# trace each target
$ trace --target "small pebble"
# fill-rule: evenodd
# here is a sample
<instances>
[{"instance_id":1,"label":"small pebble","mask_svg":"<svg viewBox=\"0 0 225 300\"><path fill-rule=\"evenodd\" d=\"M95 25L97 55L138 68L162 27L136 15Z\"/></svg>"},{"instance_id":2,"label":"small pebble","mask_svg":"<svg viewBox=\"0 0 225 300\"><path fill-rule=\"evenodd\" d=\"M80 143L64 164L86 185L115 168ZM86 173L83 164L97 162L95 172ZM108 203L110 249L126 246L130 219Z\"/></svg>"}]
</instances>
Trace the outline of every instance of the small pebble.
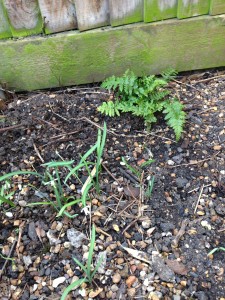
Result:
<instances>
[{"instance_id":1,"label":"small pebble","mask_svg":"<svg viewBox=\"0 0 225 300\"><path fill-rule=\"evenodd\" d=\"M115 273L112 278L113 283L119 283L121 279L121 275L119 273Z\"/></svg>"},{"instance_id":2,"label":"small pebble","mask_svg":"<svg viewBox=\"0 0 225 300\"><path fill-rule=\"evenodd\" d=\"M54 279L52 283L53 288L59 287L57 286L65 282L66 278L64 277L60 277L55 279Z\"/></svg>"}]
</instances>

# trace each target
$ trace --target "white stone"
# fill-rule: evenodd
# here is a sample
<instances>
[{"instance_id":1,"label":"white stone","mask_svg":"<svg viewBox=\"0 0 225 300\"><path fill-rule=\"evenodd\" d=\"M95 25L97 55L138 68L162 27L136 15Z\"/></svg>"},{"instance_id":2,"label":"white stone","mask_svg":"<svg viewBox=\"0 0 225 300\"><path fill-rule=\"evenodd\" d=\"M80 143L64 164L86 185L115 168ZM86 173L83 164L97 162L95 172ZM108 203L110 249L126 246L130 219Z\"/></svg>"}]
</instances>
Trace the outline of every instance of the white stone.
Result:
<instances>
[{"instance_id":1,"label":"white stone","mask_svg":"<svg viewBox=\"0 0 225 300\"><path fill-rule=\"evenodd\" d=\"M66 278L64 277L60 277L55 279L54 279L52 283L53 288L57 288L58 286L66 281Z\"/></svg>"}]
</instances>

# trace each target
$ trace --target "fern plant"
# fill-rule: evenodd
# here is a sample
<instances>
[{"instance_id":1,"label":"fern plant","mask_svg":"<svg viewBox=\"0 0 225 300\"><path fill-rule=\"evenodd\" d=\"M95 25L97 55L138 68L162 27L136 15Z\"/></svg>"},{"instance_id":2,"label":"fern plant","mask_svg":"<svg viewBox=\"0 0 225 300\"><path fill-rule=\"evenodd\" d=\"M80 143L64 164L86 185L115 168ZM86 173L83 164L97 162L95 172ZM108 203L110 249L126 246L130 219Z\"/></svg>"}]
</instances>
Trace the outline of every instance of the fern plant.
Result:
<instances>
[{"instance_id":1,"label":"fern plant","mask_svg":"<svg viewBox=\"0 0 225 300\"><path fill-rule=\"evenodd\" d=\"M171 80L176 76L177 72L171 69L162 73L160 78L153 75L139 78L131 71L127 70L122 77L111 76L102 83L102 87L106 89L114 91L114 99L103 103L98 107L98 111L111 117L120 116L120 113L130 112L133 114L144 118L147 128L150 129L152 123L157 121L155 114L158 112L162 112L165 116L165 120L169 126L173 129L177 140L180 139L185 121L185 114L183 110L183 106L177 98L169 99L169 91L165 88L170 80Z\"/></svg>"}]
</instances>

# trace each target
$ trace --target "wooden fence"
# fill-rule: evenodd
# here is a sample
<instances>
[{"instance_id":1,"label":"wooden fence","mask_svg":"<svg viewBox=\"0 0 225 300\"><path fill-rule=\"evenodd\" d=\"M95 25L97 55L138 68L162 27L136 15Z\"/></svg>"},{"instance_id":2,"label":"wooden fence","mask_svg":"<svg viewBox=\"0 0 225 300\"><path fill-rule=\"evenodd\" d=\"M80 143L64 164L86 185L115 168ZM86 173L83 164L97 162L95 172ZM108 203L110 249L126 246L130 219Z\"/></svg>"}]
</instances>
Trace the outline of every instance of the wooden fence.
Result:
<instances>
[{"instance_id":1,"label":"wooden fence","mask_svg":"<svg viewBox=\"0 0 225 300\"><path fill-rule=\"evenodd\" d=\"M0 39L15 37L13 38L38 34L48 34L76 29L83 31L95 28L111 25L112 27L122 25L139 22L145 22L145 23L175 18L182 19L202 15L216 15L225 13L225 0L56 0L0 0Z\"/></svg>"},{"instance_id":2,"label":"wooden fence","mask_svg":"<svg viewBox=\"0 0 225 300\"><path fill-rule=\"evenodd\" d=\"M159 73L171 67L179 71L184 71L225 66L225 0L0 0L0 86L15 90L32 90L90 83L101 81L112 75L122 75L128 68L138 75Z\"/></svg>"}]
</instances>

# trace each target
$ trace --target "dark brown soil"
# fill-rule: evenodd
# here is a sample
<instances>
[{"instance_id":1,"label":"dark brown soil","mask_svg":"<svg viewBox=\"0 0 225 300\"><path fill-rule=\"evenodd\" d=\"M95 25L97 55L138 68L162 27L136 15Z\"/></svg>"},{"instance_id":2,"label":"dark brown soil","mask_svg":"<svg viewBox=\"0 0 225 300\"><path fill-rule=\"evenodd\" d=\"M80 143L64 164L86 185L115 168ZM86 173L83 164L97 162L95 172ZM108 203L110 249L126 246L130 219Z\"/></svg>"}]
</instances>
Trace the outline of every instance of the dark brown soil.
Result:
<instances>
[{"instance_id":1,"label":"dark brown soil","mask_svg":"<svg viewBox=\"0 0 225 300\"><path fill-rule=\"evenodd\" d=\"M211 70L181 75L169 85L171 93L179 97L185 106L187 119L184 132L180 141L176 144L174 135L159 115L159 123L154 125L151 132L146 132L143 120L128 114L113 118L105 117L97 112L97 108L103 100L107 99L111 96L97 86L88 86L69 89L15 95L1 114L0 123L0 175L17 170L36 170L43 173L43 162L66 160L75 160L75 164L86 151L96 142L98 129L106 121L108 133L103 158L103 167L100 176L101 194L97 195L93 190L90 194L92 206L91 217L81 212L79 207L71 207L79 215L73 219L65 217L57 218L56 213L51 206L26 206L32 202L41 201L40 196L29 184L40 190L40 182L34 177L21 176L14 178L12 186L15 190L14 201L16 207L9 210L6 205L1 205L0 244L2 255L14 258L14 264L9 260L5 266L5 259L0 257L0 266L3 270L0 292L0 299L58 299L71 280L82 277L82 272L73 261L74 256L84 262L88 249L90 222L96 225L97 234L94 261L100 252L106 254L105 265L101 273L97 272L92 286L83 286L83 295L80 287L71 293L69 299L91 299L90 289L98 287L103 290L94 299L225 299L225 281L224 274L225 252L218 251L208 257L209 252L216 247L225 247L225 70ZM154 162L144 169L142 184L146 190L148 178L155 176L154 187L150 198L139 196L138 182L121 162L122 157L126 158L133 167L139 168L140 163L153 158ZM67 230L73 228L85 234L87 238L81 246L77 248L68 244ZM88 175L84 170L81 175L81 181L69 182L70 187L75 186L67 192L77 196ZM149 263L135 257L123 248L143 251L149 259ZM49 235L51 232L60 242L51 245ZM65 278L56 288L53 283L56 278ZM17 128L3 129L14 125L22 125ZM167 268L171 270L171 274L166 274ZM162 256L157 262L153 258Z\"/></svg>"}]
</instances>

